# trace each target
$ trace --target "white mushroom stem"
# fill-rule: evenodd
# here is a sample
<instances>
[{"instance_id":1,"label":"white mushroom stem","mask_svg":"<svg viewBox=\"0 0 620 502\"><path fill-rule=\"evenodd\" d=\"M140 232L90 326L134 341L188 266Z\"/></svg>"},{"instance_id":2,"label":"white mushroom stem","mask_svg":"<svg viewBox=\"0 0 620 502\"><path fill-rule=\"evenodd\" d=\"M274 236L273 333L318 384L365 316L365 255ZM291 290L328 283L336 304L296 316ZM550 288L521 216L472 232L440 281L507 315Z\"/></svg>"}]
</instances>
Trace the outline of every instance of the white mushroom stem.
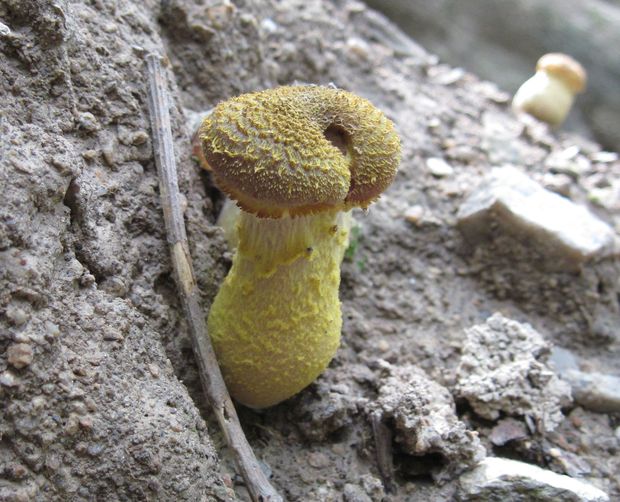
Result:
<instances>
[{"instance_id":1,"label":"white mushroom stem","mask_svg":"<svg viewBox=\"0 0 620 502\"><path fill-rule=\"evenodd\" d=\"M230 250L235 250L238 245L238 227L241 210L236 203L227 197L225 197L224 203L216 222L216 225L222 228L225 237ZM348 234L353 224L354 220L351 211L342 213L341 222Z\"/></svg>"},{"instance_id":2,"label":"white mushroom stem","mask_svg":"<svg viewBox=\"0 0 620 502\"><path fill-rule=\"evenodd\" d=\"M216 224L222 228L230 250L236 249L238 242L238 233L237 229L238 221L241 211L235 202L228 198L225 198L225 202L217 219Z\"/></svg>"},{"instance_id":3,"label":"white mushroom stem","mask_svg":"<svg viewBox=\"0 0 620 502\"><path fill-rule=\"evenodd\" d=\"M549 74L545 71L537 71L535 75L526 81L518 90L513 99L513 109L516 111L523 111L553 126L558 126L563 123L570 110L574 100L575 94L565 81L557 76Z\"/></svg>"}]
</instances>

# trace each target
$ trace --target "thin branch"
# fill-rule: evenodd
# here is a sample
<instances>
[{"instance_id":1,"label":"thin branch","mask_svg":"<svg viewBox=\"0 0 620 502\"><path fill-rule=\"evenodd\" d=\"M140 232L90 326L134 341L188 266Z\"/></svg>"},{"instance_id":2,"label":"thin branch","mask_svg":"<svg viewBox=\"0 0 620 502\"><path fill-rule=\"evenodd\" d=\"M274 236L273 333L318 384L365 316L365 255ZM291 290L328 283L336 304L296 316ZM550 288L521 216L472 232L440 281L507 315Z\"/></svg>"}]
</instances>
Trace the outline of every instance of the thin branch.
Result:
<instances>
[{"instance_id":1,"label":"thin branch","mask_svg":"<svg viewBox=\"0 0 620 502\"><path fill-rule=\"evenodd\" d=\"M227 442L234 454L239 469L253 500L259 502L281 502L282 498L271 485L262 470L243 432L236 411L226 388L214 351L207 333L204 313L200 307L198 291L194 275L181 207L169 114L170 101L164 76L160 64L160 56L150 53L146 58L148 86L148 102L152 131L154 154L159 177L160 194L175 276L182 304L189 324L193 348L198 365L200 377L204 392L214 411Z\"/></svg>"}]
</instances>

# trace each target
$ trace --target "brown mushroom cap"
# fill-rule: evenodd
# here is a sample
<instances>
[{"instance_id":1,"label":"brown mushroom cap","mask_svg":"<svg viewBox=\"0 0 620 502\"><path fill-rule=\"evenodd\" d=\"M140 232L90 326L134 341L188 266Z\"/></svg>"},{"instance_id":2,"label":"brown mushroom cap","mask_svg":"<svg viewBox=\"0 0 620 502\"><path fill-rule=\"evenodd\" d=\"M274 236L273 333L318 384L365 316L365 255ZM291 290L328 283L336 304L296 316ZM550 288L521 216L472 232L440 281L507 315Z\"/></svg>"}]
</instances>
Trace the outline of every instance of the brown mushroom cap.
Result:
<instances>
[{"instance_id":1,"label":"brown mushroom cap","mask_svg":"<svg viewBox=\"0 0 620 502\"><path fill-rule=\"evenodd\" d=\"M586 71L580 63L568 55L561 53L550 53L542 56L538 61L536 67L536 71L544 71L559 78L565 82L574 93L580 93L585 89L587 77Z\"/></svg>"},{"instance_id":2,"label":"brown mushroom cap","mask_svg":"<svg viewBox=\"0 0 620 502\"><path fill-rule=\"evenodd\" d=\"M204 156L218 187L236 201L242 209L259 216L277 218L287 214L292 216L313 213L329 208L346 209L354 206L367 207L393 181L400 159L400 141L391 121L368 101L346 91L320 86L288 86L239 96L219 104L203 123L199 132Z\"/></svg>"}]
</instances>

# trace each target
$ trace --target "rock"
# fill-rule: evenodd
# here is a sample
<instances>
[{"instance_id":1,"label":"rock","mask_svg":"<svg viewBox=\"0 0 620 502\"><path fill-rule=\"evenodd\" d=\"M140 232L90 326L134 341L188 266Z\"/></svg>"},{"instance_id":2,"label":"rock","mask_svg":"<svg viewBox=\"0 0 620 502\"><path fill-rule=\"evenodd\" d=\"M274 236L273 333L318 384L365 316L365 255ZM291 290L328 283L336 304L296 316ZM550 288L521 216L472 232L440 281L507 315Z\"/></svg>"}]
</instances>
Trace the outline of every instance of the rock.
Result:
<instances>
[{"instance_id":1,"label":"rock","mask_svg":"<svg viewBox=\"0 0 620 502\"><path fill-rule=\"evenodd\" d=\"M0 373L0 385L7 387L15 387L19 385L19 380L9 369Z\"/></svg>"},{"instance_id":2,"label":"rock","mask_svg":"<svg viewBox=\"0 0 620 502\"><path fill-rule=\"evenodd\" d=\"M497 420L501 413L513 416L524 416L533 418L541 431L551 431L564 419L560 408L570 402L570 389L567 383L559 379L546 364L549 347L540 335L529 325L516 322L496 313L483 324L474 326L466 331L467 338L464 345L461 361L457 371L456 393L468 401L476 413L482 417L491 420Z\"/></svg>"},{"instance_id":3,"label":"rock","mask_svg":"<svg viewBox=\"0 0 620 502\"><path fill-rule=\"evenodd\" d=\"M565 371L572 370L578 370L579 364L576 356L569 350L556 346L554 346L551 350L548 361L559 374L563 374Z\"/></svg>"},{"instance_id":4,"label":"rock","mask_svg":"<svg viewBox=\"0 0 620 502\"><path fill-rule=\"evenodd\" d=\"M564 502L602 502L609 501L609 497L601 490L585 482L552 472L530 464L508 459L493 457L487 457L474 470L463 475L459 479L460 489L458 500L465 501L541 502L554 502L560 500Z\"/></svg>"},{"instance_id":5,"label":"rock","mask_svg":"<svg viewBox=\"0 0 620 502\"><path fill-rule=\"evenodd\" d=\"M610 163L615 162L619 159L619 155L615 152L601 151L600 152L596 152L590 155L590 160L594 162L603 163Z\"/></svg>"},{"instance_id":6,"label":"rock","mask_svg":"<svg viewBox=\"0 0 620 502\"><path fill-rule=\"evenodd\" d=\"M27 343L15 343L8 347L7 352L7 359L9 364L18 369L24 368L32 363L33 357L33 350L31 345Z\"/></svg>"},{"instance_id":7,"label":"rock","mask_svg":"<svg viewBox=\"0 0 620 502\"><path fill-rule=\"evenodd\" d=\"M423 206L419 205L414 205L409 207L404 211L403 215L406 220L411 223L418 225L422 220L425 211Z\"/></svg>"},{"instance_id":8,"label":"rock","mask_svg":"<svg viewBox=\"0 0 620 502\"><path fill-rule=\"evenodd\" d=\"M421 370L413 366L394 367L385 363L386 376L381 383L377 400L368 407L373 411L379 411L384 422L393 421L396 430L395 439L409 455L420 456L436 454L441 455L442 465L430 467L433 478L439 482L445 481L478 463L486 454L476 432L467 430L465 424L457 418L453 398L447 389L431 379Z\"/></svg>"},{"instance_id":9,"label":"rock","mask_svg":"<svg viewBox=\"0 0 620 502\"><path fill-rule=\"evenodd\" d=\"M441 226L442 222L437 216L433 215L430 209L420 205L413 205L408 207L402 212L402 217L408 222L418 227Z\"/></svg>"},{"instance_id":10,"label":"rock","mask_svg":"<svg viewBox=\"0 0 620 502\"><path fill-rule=\"evenodd\" d=\"M476 243L488 236L491 228L497 226L498 230L530 242L535 249L547 259L547 267L551 270L578 271L584 263L590 260L610 255L614 250L614 232L610 226L600 220L586 209L557 194L547 190L514 167L493 168L489 176L473 191L460 207L457 215L459 228L468 240Z\"/></svg>"},{"instance_id":11,"label":"rock","mask_svg":"<svg viewBox=\"0 0 620 502\"><path fill-rule=\"evenodd\" d=\"M353 416L357 411L357 398L340 394L322 385L319 399L307 393L302 395L294 412L294 420L303 436L310 441L324 441L332 434L351 425Z\"/></svg>"},{"instance_id":12,"label":"rock","mask_svg":"<svg viewBox=\"0 0 620 502\"><path fill-rule=\"evenodd\" d=\"M566 380L570 385L572 390L572 395L575 402L587 409L602 413L616 413L620 412L620 377L593 372L588 373L573 369L561 373L562 378Z\"/></svg>"},{"instance_id":13,"label":"rock","mask_svg":"<svg viewBox=\"0 0 620 502\"><path fill-rule=\"evenodd\" d=\"M360 486L348 483L344 487L343 498L344 502L371 502L372 500L364 491Z\"/></svg>"},{"instance_id":14,"label":"rock","mask_svg":"<svg viewBox=\"0 0 620 502\"><path fill-rule=\"evenodd\" d=\"M29 317L27 313L23 309L10 305L6 310L6 317L13 325L17 326L21 326L27 321Z\"/></svg>"},{"instance_id":15,"label":"rock","mask_svg":"<svg viewBox=\"0 0 620 502\"><path fill-rule=\"evenodd\" d=\"M79 128L88 132L94 132L100 129L100 127L96 118L92 113L88 112L83 112L85 113L80 114L78 118L78 126Z\"/></svg>"},{"instance_id":16,"label":"rock","mask_svg":"<svg viewBox=\"0 0 620 502\"><path fill-rule=\"evenodd\" d=\"M442 177L451 176L454 172L453 167L444 160L440 158L436 158L428 158L426 162L426 166L431 174L436 177Z\"/></svg>"},{"instance_id":17,"label":"rock","mask_svg":"<svg viewBox=\"0 0 620 502\"><path fill-rule=\"evenodd\" d=\"M528 432L524 423L512 418L508 418L499 421L497 425L492 430L490 436L491 442L496 446L502 446L509 442L514 440L523 439L528 436Z\"/></svg>"},{"instance_id":18,"label":"rock","mask_svg":"<svg viewBox=\"0 0 620 502\"><path fill-rule=\"evenodd\" d=\"M572 396L576 403L587 409L602 413L615 413L620 412L620 378L616 376L594 372L584 372L579 369L579 361L573 353L560 347L553 347L549 361L562 379L570 384Z\"/></svg>"}]
</instances>

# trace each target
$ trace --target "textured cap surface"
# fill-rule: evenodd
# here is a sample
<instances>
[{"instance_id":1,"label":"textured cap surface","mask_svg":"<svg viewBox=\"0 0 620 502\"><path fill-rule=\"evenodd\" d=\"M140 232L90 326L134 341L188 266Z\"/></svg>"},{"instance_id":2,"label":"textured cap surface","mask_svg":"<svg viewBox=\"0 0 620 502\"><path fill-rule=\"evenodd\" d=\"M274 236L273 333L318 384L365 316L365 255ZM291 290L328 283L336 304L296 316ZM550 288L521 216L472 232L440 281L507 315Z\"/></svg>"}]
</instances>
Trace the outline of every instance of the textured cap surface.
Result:
<instances>
[{"instance_id":1,"label":"textured cap surface","mask_svg":"<svg viewBox=\"0 0 620 502\"><path fill-rule=\"evenodd\" d=\"M536 71L543 71L556 76L561 79L571 88L574 93L580 93L585 89L587 77L586 71L578 61L567 55L562 53L549 53L541 57L538 61L536 67Z\"/></svg>"},{"instance_id":2,"label":"textured cap surface","mask_svg":"<svg viewBox=\"0 0 620 502\"><path fill-rule=\"evenodd\" d=\"M317 212L329 208L367 207L393 181L400 159L400 141L391 121L368 101L349 92L323 86L290 86L241 95L219 104L201 126L200 135L205 160L213 173L216 184L245 210L263 217L278 217L288 214L292 216Z\"/></svg>"}]
</instances>

